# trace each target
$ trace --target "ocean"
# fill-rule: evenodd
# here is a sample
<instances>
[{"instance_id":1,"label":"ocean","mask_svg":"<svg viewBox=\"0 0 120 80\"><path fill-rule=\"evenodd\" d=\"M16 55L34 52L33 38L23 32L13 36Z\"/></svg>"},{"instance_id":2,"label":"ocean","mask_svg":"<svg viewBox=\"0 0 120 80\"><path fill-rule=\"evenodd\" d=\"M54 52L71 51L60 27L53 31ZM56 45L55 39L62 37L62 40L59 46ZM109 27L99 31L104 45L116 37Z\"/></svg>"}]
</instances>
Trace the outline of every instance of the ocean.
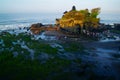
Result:
<instances>
[{"instance_id":1,"label":"ocean","mask_svg":"<svg viewBox=\"0 0 120 80\"><path fill-rule=\"evenodd\" d=\"M51 24L55 24L55 19L57 18L61 18L62 14L63 13L59 14L61 13L35 13L31 14L33 13L29 14L28 13L24 14L23 13L21 14L16 13L18 14L9 13L11 14L0 14L0 31L11 29L15 29L21 27L30 27L31 24L36 23ZM100 17L101 21L99 22L103 23L108 24L120 23L120 14L101 14L97 17Z\"/></svg>"}]
</instances>

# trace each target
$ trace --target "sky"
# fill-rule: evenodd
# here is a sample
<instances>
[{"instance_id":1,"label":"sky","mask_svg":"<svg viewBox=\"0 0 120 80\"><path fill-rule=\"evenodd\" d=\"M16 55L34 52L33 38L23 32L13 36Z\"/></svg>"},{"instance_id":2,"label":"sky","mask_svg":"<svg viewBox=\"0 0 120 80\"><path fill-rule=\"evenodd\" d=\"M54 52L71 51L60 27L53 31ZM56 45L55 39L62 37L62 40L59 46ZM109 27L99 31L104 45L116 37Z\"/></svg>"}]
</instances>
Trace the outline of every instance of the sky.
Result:
<instances>
[{"instance_id":1,"label":"sky","mask_svg":"<svg viewBox=\"0 0 120 80\"><path fill-rule=\"evenodd\" d=\"M75 5L77 9L78 10L82 9L86 9L86 8L90 9L94 8L99 7L101 8L101 12L104 13L116 13L120 14L120 8L119 10L120 6L120 0L0 0L0 13L56 13L63 12L67 10L71 10L72 6Z\"/></svg>"}]
</instances>

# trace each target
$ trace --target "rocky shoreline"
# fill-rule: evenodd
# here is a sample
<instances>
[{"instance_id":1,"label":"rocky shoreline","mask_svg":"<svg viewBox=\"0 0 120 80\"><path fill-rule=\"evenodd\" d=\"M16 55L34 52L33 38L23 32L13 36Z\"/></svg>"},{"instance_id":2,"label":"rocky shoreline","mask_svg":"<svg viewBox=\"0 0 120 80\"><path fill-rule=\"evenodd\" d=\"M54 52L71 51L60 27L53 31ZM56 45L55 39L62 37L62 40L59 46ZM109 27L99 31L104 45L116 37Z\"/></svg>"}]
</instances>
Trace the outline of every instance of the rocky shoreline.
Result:
<instances>
[{"instance_id":1,"label":"rocky shoreline","mask_svg":"<svg viewBox=\"0 0 120 80\"><path fill-rule=\"evenodd\" d=\"M20 28L16 30L12 30L1 32L0 33L0 49L1 57L4 57L1 55L6 53L14 56L13 57L12 60L8 60L5 57L5 60L3 60L8 62L6 63L11 63L18 68L18 72L14 73L14 70L11 70L12 66L8 64L9 67L5 66L5 68L1 67L0 70L3 70L4 75L8 75L8 78L14 79L18 76L19 78L19 70L21 70L21 69L26 71L26 68L29 69L30 73L27 72L24 74L29 76L30 77L26 79L28 79L32 77L29 75L35 75L34 79L40 78L38 79L49 79L51 80L55 78L58 80L58 79L69 79L74 80L74 79L78 80L82 78L86 80L87 79L104 80L108 79L118 80L120 79L119 74L120 58L120 54L119 47L120 41L109 41L105 42L97 41L92 39L87 36L77 36L64 33L60 31L56 27L48 25L41 25L43 26L38 26L30 27L30 29L26 28ZM13 78L7 74L4 70L6 70L6 68L8 73L12 73L16 76ZM1 64L6 66L5 62ZM14 59L14 63L9 61L13 61ZM40 74L40 76L36 76L36 75ZM7 79L5 78L0 78L1 79ZM36 69L37 71L39 73L36 73ZM116 34L119 36L120 34ZM7 55L10 59L9 55ZM33 73L35 74L30 74Z\"/></svg>"},{"instance_id":2,"label":"rocky shoreline","mask_svg":"<svg viewBox=\"0 0 120 80\"><path fill-rule=\"evenodd\" d=\"M83 34L82 35L80 34L76 34L72 33L71 35L71 33L66 31L66 30L60 28L59 26L55 25L42 25L42 23L38 23L36 24L32 24L30 28L30 30L33 34L37 35L38 33L38 35L43 32L46 32L44 34L47 36L51 36L62 37L66 38L69 37L74 38L78 38L82 36L84 36L99 40L103 41L103 42L108 40L106 39L111 39L111 41L115 41L115 40L119 41L120 39L120 35L116 34L110 31L114 31L119 30L120 25L118 24L114 24L114 26L112 25L106 25L101 23L99 26L101 28L97 31L99 32L93 32L95 31L91 32L86 31L86 33L83 29Z\"/></svg>"}]
</instances>

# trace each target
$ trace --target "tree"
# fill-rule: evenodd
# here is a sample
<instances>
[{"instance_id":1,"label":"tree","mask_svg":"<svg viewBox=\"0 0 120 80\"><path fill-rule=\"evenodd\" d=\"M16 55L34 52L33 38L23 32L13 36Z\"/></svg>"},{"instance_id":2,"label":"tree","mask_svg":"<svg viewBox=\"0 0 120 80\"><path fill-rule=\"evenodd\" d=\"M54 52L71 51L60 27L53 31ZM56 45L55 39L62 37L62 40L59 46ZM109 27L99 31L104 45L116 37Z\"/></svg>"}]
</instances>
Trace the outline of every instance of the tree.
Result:
<instances>
[{"instance_id":1,"label":"tree","mask_svg":"<svg viewBox=\"0 0 120 80\"><path fill-rule=\"evenodd\" d=\"M100 12L100 8L95 8L91 10L91 17L96 18L97 18L97 17Z\"/></svg>"}]
</instances>

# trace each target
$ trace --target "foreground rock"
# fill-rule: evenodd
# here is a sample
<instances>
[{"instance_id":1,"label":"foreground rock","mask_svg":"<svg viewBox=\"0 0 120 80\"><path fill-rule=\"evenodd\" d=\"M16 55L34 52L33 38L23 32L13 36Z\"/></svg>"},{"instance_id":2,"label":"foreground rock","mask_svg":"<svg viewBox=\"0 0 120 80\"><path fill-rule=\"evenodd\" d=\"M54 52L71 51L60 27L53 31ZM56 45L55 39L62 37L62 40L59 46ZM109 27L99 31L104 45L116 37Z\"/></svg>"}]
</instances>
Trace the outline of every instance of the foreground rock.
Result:
<instances>
[{"instance_id":1,"label":"foreground rock","mask_svg":"<svg viewBox=\"0 0 120 80\"><path fill-rule=\"evenodd\" d=\"M58 29L58 27L56 26L50 25L52 24L47 25L43 25L40 23L36 23L38 24L32 24L30 28L30 30L31 30L33 34L38 34L43 31L57 31Z\"/></svg>"}]
</instances>

